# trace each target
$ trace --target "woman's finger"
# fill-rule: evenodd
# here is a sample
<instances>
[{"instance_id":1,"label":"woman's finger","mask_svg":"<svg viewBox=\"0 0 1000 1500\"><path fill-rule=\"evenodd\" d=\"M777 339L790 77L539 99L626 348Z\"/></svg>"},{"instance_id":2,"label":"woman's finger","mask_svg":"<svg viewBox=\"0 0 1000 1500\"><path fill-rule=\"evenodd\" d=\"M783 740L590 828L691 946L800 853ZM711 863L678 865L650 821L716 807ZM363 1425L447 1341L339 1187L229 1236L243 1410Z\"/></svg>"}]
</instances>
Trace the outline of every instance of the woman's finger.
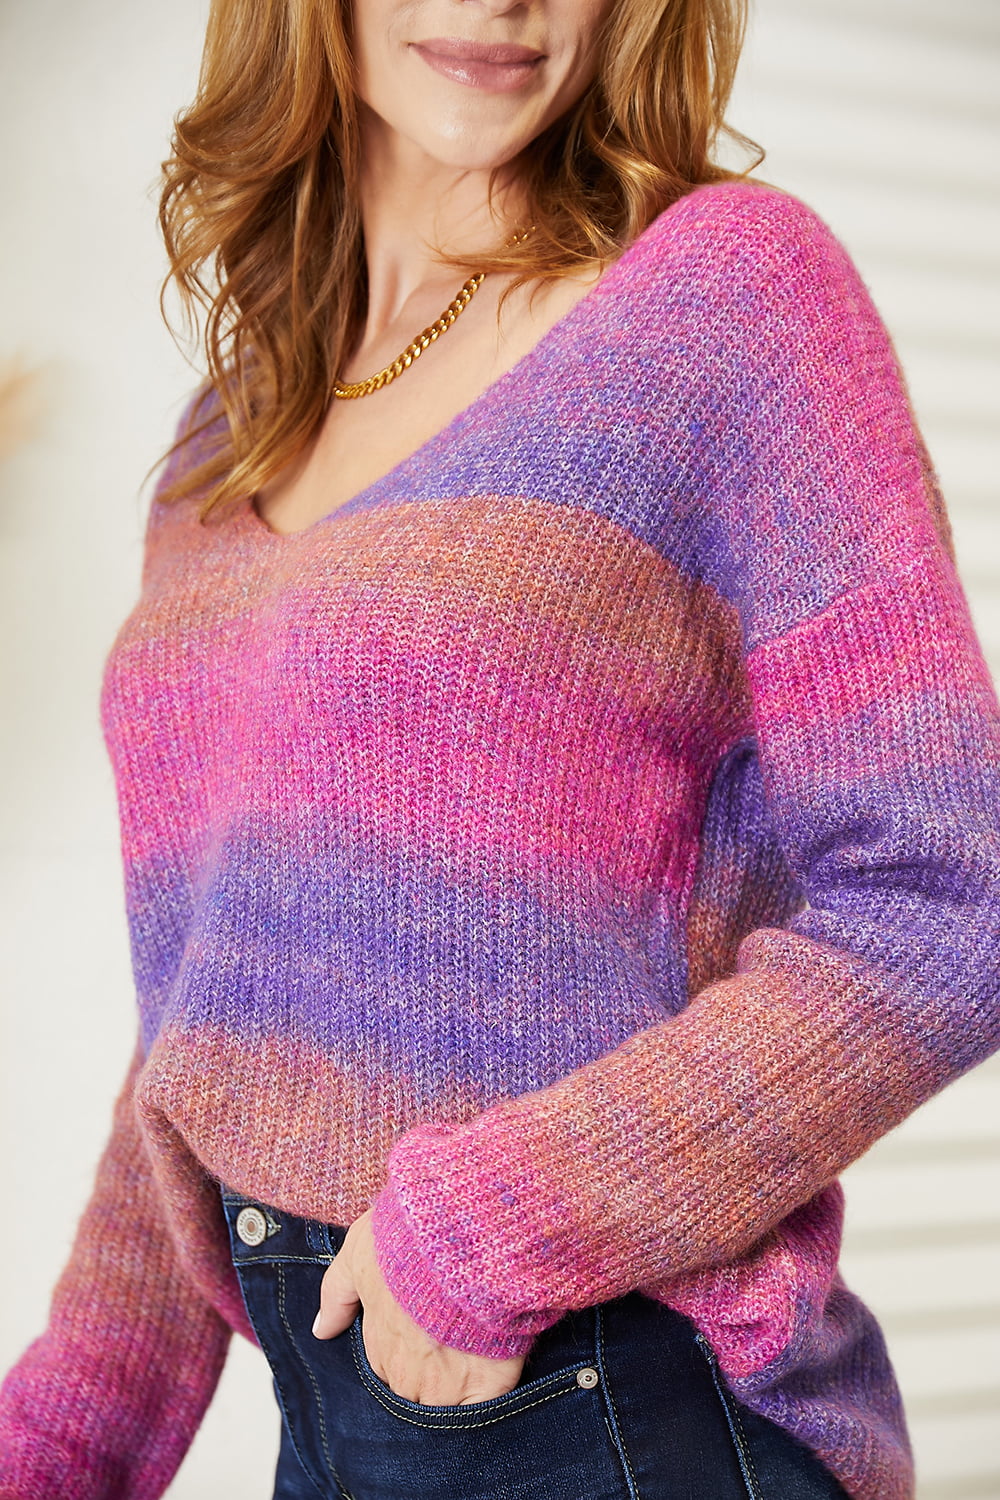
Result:
<instances>
[{"instance_id":1,"label":"woman's finger","mask_svg":"<svg viewBox=\"0 0 1000 1500\"><path fill-rule=\"evenodd\" d=\"M354 1242L349 1230L342 1247L325 1272L321 1282L320 1303L312 1328L313 1335L322 1339L334 1337L348 1328L353 1321L361 1304L360 1290L356 1280L353 1259Z\"/></svg>"}]
</instances>

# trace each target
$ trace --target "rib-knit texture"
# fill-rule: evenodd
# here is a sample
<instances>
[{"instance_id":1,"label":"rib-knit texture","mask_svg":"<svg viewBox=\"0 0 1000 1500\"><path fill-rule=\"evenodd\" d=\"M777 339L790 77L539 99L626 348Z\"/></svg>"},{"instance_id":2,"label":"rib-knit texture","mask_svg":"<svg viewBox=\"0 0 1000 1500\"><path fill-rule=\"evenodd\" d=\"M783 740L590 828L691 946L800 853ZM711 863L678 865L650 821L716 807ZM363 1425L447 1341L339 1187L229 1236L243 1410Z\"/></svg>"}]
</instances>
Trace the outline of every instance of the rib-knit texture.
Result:
<instances>
[{"instance_id":1,"label":"rib-knit texture","mask_svg":"<svg viewBox=\"0 0 1000 1500\"><path fill-rule=\"evenodd\" d=\"M906 1500L914 1494L910 1450L894 1376L876 1320L838 1275L842 1170L940 1088L1000 1046L997 963L1000 940L1000 711L956 569L947 516L890 338L847 251L811 208L776 188L748 183L702 186L662 213L533 350L412 456L324 519L289 537L271 532L249 500L201 525L195 501L150 507L141 594L108 656L100 712L116 777L141 1036L93 1192L44 1332L9 1375L0 1397L0 1492L5 1500L145 1500L163 1493L210 1400L232 1327L252 1338L226 1248L218 1182L293 1213L347 1225L372 1204L378 1262L399 1302L438 1340L485 1355L518 1355L565 1312L637 1289L686 1313L705 1334L736 1397L805 1441L857 1500Z\"/></svg>"}]
</instances>

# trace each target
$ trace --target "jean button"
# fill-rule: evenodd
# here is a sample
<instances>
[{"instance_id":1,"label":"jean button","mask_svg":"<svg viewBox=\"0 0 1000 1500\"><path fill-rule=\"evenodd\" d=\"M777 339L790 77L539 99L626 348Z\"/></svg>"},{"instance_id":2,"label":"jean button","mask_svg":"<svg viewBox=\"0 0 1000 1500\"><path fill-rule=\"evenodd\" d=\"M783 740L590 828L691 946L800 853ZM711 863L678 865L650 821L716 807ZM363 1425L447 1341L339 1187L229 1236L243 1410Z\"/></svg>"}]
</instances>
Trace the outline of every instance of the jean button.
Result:
<instances>
[{"instance_id":1,"label":"jean button","mask_svg":"<svg viewBox=\"0 0 1000 1500\"><path fill-rule=\"evenodd\" d=\"M578 1371L577 1376L577 1382L579 1386L588 1389L593 1388L598 1382L599 1377L595 1369L591 1367L587 1367Z\"/></svg>"},{"instance_id":2,"label":"jean button","mask_svg":"<svg viewBox=\"0 0 1000 1500\"><path fill-rule=\"evenodd\" d=\"M236 1231L239 1238L244 1244L253 1247L260 1245L268 1235L267 1222L262 1212L258 1208L248 1206L241 1210L236 1221Z\"/></svg>"}]
</instances>

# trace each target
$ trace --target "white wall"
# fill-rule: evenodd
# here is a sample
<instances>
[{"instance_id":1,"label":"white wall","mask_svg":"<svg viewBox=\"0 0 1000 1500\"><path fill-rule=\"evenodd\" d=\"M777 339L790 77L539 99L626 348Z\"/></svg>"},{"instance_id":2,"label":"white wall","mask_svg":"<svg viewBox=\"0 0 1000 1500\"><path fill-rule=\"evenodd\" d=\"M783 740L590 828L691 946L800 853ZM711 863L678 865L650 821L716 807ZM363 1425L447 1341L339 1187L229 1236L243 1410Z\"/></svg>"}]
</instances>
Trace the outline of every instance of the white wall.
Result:
<instances>
[{"instance_id":1,"label":"white wall","mask_svg":"<svg viewBox=\"0 0 1000 1500\"><path fill-rule=\"evenodd\" d=\"M0 7L0 129L7 147L0 168L0 359L17 352L42 369L36 437L0 467L0 687L8 728L2 744L0 883L4 993L0 1013L0 1139L5 1164L0 1369L38 1332L109 1125L110 1105L131 1047L132 1007L113 789L96 718L103 655L137 592L143 512L139 482L166 442L191 375L159 323L155 297L162 268L151 194L174 112L192 95L207 0L175 0L169 8L121 0L9 0ZM825 217L853 253L898 343L922 424L948 498L963 575L993 671L1000 677L999 372L1000 6L983 0L760 0L732 118L769 149L761 174L799 193ZM995 1103L1000 1064L992 1060L922 1110L850 1171L846 1277L882 1315L907 1397L921 1468L921 1500L1000 1500L996 1435L1000 1404L1000 1131ZM268 1500L278 1430L266 1365L250 1347L236 1340L218 1395L170 1494L174 1500L211 1500L228 1493Z\"/></svg>"}]
</instances>

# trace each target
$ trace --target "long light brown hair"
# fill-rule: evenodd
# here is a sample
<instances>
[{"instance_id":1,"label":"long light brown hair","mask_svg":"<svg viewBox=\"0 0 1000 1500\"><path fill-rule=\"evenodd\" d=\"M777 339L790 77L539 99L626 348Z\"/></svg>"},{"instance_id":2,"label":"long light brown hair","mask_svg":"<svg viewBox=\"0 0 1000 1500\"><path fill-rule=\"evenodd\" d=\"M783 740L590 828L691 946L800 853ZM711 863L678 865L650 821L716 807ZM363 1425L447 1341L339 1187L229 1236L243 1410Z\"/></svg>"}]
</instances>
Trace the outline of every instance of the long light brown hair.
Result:
<instances>
[{"instance_id":1,"label":"long light brown hair","mask_svg":"<svg viewBox=\"0 0 1000 1500\"><path fill-rule=\"evenodd\" d=\"M179 293L188 337L199 346L208 374L159 490L162 501L199 494L199 516L262 487L309 444L327 411L333 384L363 326L368 284L358 197L360 154L348 0L213 0L196 99L177 119L163 178L159 217L170 263L160 304L172 286ZM747 0L613 0L599 40L597 76L576 104L535 139L516 162L534 232L526 242L468 258L440 254L441 264L513 275L501 300L527 281L563 276L585 263L607 265L663 210L699 184L744 178L762 162L765 152L724 120L747 25ZM724 168L712 159L723 134L757 155L741 172ZM183 463L175 459L189 440L194 445ZM499 167L488 178L491 199Z\"/></svg>"}]
</instances>

